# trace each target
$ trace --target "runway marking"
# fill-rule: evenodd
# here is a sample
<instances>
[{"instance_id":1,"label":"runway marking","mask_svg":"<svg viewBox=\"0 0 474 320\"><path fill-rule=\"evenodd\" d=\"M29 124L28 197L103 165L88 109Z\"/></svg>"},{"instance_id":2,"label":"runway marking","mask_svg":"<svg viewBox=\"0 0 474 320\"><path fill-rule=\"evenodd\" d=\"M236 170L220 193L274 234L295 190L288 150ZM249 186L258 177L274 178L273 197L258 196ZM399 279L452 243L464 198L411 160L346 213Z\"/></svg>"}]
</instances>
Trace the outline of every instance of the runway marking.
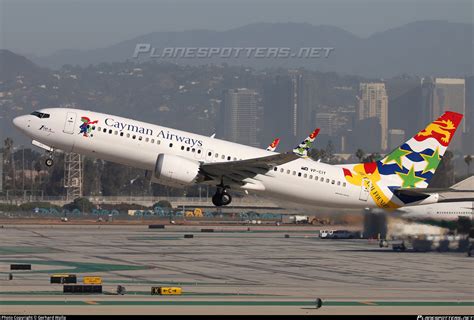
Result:
<instances>
[{"instance_id":1,"label":"runway marking","mask_svg":"<svg viewBox=\"0 0 474 320\"><path fill-rule=\"evenodd\" d=\"M377 304L373 302L367 301L360 301L361 304L369 305L376 306Z\"/></svg>"},{"instance_id":2,"label":"runway marking","mask_svg":"<svg viewBox=\"0 0 474 320\"><path fill-rule=\"evenodd\" d=\"M129 306L138 305L159 305L202 306L283 306L314 306L314 301L207 301L185 300L144 300L140 301L132 300L119 300L89 301L83 301L73 300L69 301L53 300L2 300L0 305L75 305L73 306L88 305L106 306L117 305ZM369 305L380 307L420 307L424 306L441 307L449 307L474 306L474 301L384 301L376 301ZM323 306L363 306L368 304L360 301L323 301Z\"/></svg>"}]
</instances>

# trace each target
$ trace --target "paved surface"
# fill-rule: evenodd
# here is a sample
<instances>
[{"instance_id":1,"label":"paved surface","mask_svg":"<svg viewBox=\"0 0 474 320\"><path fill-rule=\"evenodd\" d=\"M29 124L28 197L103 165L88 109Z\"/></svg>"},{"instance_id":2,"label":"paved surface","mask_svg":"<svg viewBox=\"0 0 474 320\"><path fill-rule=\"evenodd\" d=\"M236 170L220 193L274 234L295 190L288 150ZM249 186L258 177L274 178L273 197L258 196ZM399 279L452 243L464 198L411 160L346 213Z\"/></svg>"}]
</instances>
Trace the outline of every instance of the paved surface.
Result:
<instances>
[{"instance_id":1,"label":"paved surface","mask_svg":"<svg viewBox=\"0 0 474 320\"><path fill-rule=\"evenodd\" d=\"M271 314L384 313L412 314L427 313L474 314L474 260L463 253L438 253L396 252L378 247L378 243L365 240L320 240L315 237L314 228L267 227L263 230L232 227L228 228L217 227L214 233L200 233L201 227L168 226L164 229L149 229L145 226L125 226L57 225L51 226L5 225L0 230L0 313L52 313L56 314L83 313L147 314L200 313L214 314L237 313ZM103 295L63 295L61 285L49 284L49 275L62 272L75 273L81 282L83 275L103 276ZM162 285L182 286L184 296L167 297L150 295L150 287ZM8 280L10 263L32 263L32 271L12 271L14 280ZM115 295L117 285L125 286L128 294L121 296ZM319 297L323 300L323 308L314 309L314 300ZM184 234L193 234L195 238L185 239Z\"/></svg>"}]
</instances>

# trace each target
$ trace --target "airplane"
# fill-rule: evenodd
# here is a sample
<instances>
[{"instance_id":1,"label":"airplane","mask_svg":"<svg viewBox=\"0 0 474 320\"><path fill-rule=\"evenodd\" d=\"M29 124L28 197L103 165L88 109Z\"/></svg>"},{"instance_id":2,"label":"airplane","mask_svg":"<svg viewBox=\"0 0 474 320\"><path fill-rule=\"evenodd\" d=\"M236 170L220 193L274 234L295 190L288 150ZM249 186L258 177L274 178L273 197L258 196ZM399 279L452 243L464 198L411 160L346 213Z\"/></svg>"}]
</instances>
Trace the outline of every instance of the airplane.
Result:
<instances>
[{"instance_id":1,"label":"airplane","mask_svg":"<svg viewBox=\"0 0 474 320\"><path fill-rule=\"evenodd\" d=\"M448 111L382 159L374 162L339 165L330 165L291 153L277 153L214 138L112 115L84 110L64 108L46 108L13 119L14 126L33 140L32 144L46 150L49 155L45 165L52 166L54 150L73 152L150 171L152 171L151 182L177 187L184 187L199 183L217 186L217 190L211 199L215 206L229 205L232 200L229 190L251 191L270 198L316 206L347 208L380 208L391 210L405 206L425 204L438 202L439 194L418 192L418 188L426 188L439 164L462 118L462 114Z\"/></svg>"},{"instance_id":2,"label":"airplane","mask_svg":"<svg viewBox=\"0 0 474 320\"><path fill-rule=\"evenodd\" d=\"M444 189L439 188L433 191L439 192L441 197L445 199L440 199L438 203L400 208L395 211L395 214L399 214L401 218L409 220L421 221L424 220L447 221L456 221L460 218L466 218L473 221L474 209L474 176L472 176L448 188Z\"/></svg>"}]
</instances>

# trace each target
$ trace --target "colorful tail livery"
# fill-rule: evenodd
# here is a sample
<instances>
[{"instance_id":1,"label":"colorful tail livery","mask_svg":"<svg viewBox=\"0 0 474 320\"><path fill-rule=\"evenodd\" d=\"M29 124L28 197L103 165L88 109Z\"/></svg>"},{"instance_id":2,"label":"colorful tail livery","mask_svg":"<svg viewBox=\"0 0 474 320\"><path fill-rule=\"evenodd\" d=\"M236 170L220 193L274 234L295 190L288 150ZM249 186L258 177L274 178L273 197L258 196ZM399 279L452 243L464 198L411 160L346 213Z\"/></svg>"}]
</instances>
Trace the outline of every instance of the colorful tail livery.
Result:
<instances>
[{"instance_id":1,"label":"colorful tail livery","mask_svg":"<svg viewBox=\"0 0 474 320\"><path fill-rule=\"evenodd\" d=\"M319 133L320 129L318 128L317 128L303 141L294 149L293 148L293 153L301 157L307 157L308 153L308 150L311 148L312 144Z\"/></svg>"},{"instance_id":2,"label":"colorful tail livery","mask_svg":"<svg viewBox=\"0 0 474 320\"><path fill-rule=\"evenodd\" d=\"M380 207L390 209L396 208L423 200L424 198L411 193L399 192L403 189L418 188L426 188L431 180L454 134L464 115L458 113L447 111L439 118L406 142L388 154L381 161L351 165L351 169L343 168L346 180L350 183L366 188L375 203Z\"/></svg>"},{"instance_id":3,"label":"colorful tail livery","mask_svg":"<svg viewBox=\"0 0 474 320\"><path fill-rule=\"evenodd\" d=\"M280 140L281 139L277 138L265 149L268 151L274 152L276 149L280 141Z\"/></svg>"}]
</instances>

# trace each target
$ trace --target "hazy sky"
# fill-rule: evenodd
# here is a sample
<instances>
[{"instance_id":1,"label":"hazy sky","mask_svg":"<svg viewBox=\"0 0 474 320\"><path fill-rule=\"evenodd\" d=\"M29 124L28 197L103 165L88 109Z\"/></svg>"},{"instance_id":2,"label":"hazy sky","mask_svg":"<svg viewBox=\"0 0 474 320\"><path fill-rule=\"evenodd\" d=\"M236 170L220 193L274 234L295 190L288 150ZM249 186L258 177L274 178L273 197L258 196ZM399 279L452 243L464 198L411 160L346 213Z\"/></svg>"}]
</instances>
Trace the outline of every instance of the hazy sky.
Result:
<instances>
[{"instance_id":1,"label":"hazy sky","mask_svg":"<svg viewBox=\"0 0 474 320\"><path fill-rule=\"evenodd\" d=\"M316 25L322 24L338 26L361 36L365 36L414 21L425 20L447 20L453 22L473 23L474 0L315 0L311 1L293 0L203 0L161 0L157 1L133 0L0 0L0 46L21 53L44 55L60 49L88 49L107 46L139 35L155 31L175 31L193 29L225 30L256 22L306 22Z\"/></svg>"}]
</instances>

